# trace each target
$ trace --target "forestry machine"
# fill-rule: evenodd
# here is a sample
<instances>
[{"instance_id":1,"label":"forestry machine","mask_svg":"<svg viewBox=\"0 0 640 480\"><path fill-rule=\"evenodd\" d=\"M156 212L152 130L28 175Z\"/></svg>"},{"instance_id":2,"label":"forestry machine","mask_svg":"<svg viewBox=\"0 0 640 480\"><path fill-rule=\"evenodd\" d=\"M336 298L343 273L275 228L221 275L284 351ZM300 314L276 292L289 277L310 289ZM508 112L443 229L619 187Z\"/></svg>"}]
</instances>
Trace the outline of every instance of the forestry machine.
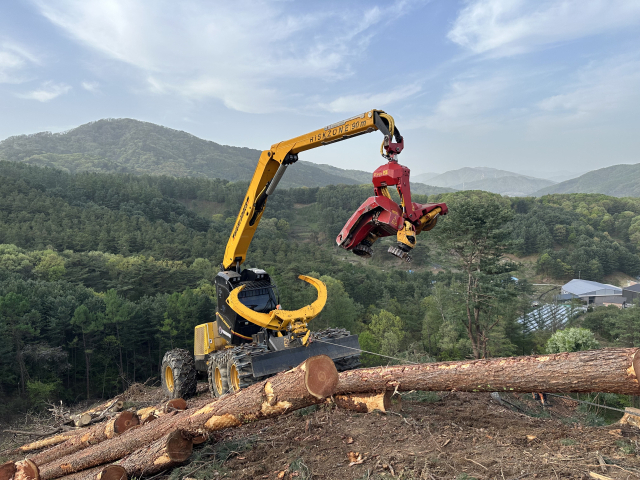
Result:
<instances>
[{"instance_id":1,"label":"forestry machine","mask_svg":"<svg viewBox=\"0 0 640 480\"><path fill-rule=\"evenodd\" d=\"M161 368L161 378L164 391L171 398L185 398L195 394L198 372L207 375L211 394L217 397L229 392L236 392L253 383L298 365L311 356L324 354L333 359L339 372L360 366L359 338L343 329L332 329L312 333L308 328L308 322L318 315L326 304L327 292L325 284L319 280L303 275L298 277L317 289L317 298L313 303L295 311L281 310L277 289L266 271L256 268L242 268L249 246L262 217L266 204L288 167L296 162L301 152L379 130L385 135L380 152L389 162L375 171L373 178L375 196L368 199L349 220L336 240L340 246L361 256L369 257L372 253L371 246L379 237L397 234L398 246L388 249L392 254L410 261L408 253L415 245L415 235L434 227L438 214L446 214L446 204L422 205L410 202L409 169L398 164L397 155L403 150L404 142L391 116L380 110L372 110L298 137L272 145L270 149L262 152L228 241L220 271L215 278L215 291L217 299L216 320L195 327L194 356L184 349L175 349L165 353ZM402 205L392 201L387 186L396 186Z\"/></svg>"}]
</instances>

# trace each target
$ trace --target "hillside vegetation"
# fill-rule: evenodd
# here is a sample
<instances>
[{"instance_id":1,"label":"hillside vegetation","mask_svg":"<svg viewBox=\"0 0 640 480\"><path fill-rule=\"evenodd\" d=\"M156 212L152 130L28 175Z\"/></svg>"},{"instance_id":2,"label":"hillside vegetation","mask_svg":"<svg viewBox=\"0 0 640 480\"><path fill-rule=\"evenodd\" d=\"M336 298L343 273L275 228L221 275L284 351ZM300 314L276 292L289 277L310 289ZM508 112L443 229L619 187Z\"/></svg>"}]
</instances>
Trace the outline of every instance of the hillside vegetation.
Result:
<instances>
[{"instance_id":1,"label":"hillside vegetation","mask_svg":"<svg viewBox=\"0 0 640 480\"><path fill-rule=\"evenodd\" d=\"M639 164L629 165L624 164L607 167L589 172L579 177L548 187L538 190L534 195L539 196L556 193L597 193L617 197L640 197L640 162Z\"/></svg>"},{"instance_id":2,"label":"hillside vegetation","mask_svg":"<svg viewBox=\"0 0 640 480\"><path fill-rule=\"evenodd\" d=\"M212 283L247 185L243 182L145 175L90 173L75 174L12 162L0 162L0 369L0 412L40 405L43 400L59 398L68 403L79 398L107 396L122 390L128 383L156 376L163 353L174 347L193 348L193 326L216 318ZM451 211L432 231L419 236L413 264L408 266L385 252L394 239L376 242L374 258L367 262L335 246L335 237L354 210L371 194L371 186L343 185L276 190L249 250L246 266L267 268L278 287L283 308L296 309L316 299L314 290L296 278L300 273L315 276L326 282L330 299L321 315L312 321L314 330L339 325L359 334L363 350L418 360L466 358L471 355L501 356L542 348L547 338L522 333L516 319L531 307L527 280L513 281L519 265L501 261L503 252L540 256L539 272L561 281L578 275L597 281L610 272L622 271L634 276L640 274L640 200L591 195L556 195L535 199L511 199L479 191L446 193L428 197L416 195L415 201L447 201ZM469 338L465 303L468 279L473 277L479 301L470 307L478 309L480 337ZM492 253L468 276L462 261L476 242ZM368 355L364 362L377 365L382 360ZM436 275L433 262L442 267Z\"/></svg>"},{"instance_id":3,"label":"hillside vegetation","mask_svg":"<svg viewBox=\"0 0 640 480\"><path fill-rule=\"evenodd\" d=\"M198 177L234 181L250 181L260 154L259 150L221 145L214 142L201 139L188 133L149 123L130 119L105 119L83 125L63 133L53 134L48 132L10 137L0 143L0 160L20 162L31 165L53 167L71 173L87 172L144 174L180 177ZM284 187L311 187L344 184L363 184L371 182L371 173L357 170L345 170L327 165L317 165L301 160L294 168L289 169L281 184ZM413 187L416 193L433 194L452 190L417 184Z\"/></svg>"}]
</instances>

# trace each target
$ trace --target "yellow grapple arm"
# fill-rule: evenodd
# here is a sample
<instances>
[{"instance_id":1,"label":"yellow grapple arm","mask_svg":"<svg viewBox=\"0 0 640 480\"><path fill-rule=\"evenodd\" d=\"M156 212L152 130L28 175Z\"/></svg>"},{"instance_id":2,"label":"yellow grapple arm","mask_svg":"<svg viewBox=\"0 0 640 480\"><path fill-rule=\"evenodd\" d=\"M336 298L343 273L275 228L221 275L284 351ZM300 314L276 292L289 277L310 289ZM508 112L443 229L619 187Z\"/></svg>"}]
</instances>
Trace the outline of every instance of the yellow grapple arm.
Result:
<instances>
[{"instance_id":1,"label":"yellow grapple arm","mask_svg":"<svg viewBox=\"0 0 640 480\"><path fill-rule=\"evenodd\" d=\"M273 330L281 331L286 330L290 325L295 334L305 331L307 323L318 315L324 307L327 299L327 292L325 284L321 281L308 276L300 275L299 278L309 283L315 287L318 293L318 297L313 303L295 311L288 311L277 309L267 313L262 313L256 312L246 306L238 299L238 294L244 289L243 285L231 291L227 299L227 303L233 310L244 318L261 327Z\"/></svg>"},{"instance_id":2,"label":"yellow grapple arm","mask_svg":"<svg viewBox=\"0 0 640 480\"><path fill-rule=\"evenodd\" d=\"M225 270L238 269L245 260L248 249L263 214L268 196L272 194L285 171L287 167L298 159L298 153L315 148L344 140L380 129L385 127L380 122L381 117L393 121L390 116L379 110L372 110L289 140L274 144L270 149L262 152L226 247L222 265Z\"/></svg>"}]
</instances>

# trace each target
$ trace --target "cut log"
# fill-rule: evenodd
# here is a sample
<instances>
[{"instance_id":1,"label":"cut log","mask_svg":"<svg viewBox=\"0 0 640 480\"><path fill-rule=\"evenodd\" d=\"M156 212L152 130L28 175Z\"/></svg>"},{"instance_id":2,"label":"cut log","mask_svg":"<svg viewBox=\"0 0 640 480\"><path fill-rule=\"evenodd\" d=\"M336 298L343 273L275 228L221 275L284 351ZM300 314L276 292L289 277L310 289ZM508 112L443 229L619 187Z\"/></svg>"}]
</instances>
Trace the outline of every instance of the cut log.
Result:
<instances>
[{"instance_id":1,"label":"cut log","mask_svg":"<svg viewBox=\"0 0 640 480\"><path fill-rule=\"evenodd\" d=\"M80 471L102 464L110 463L132 454L144 445L149 445L176 430L181 430L186 437L191 438L214 431L284 414L308 406L322 402L327 397L333 394L338 382L338 374L334 364L329 357L323 355L310 358L297 367L255 384L232 395L227 395L200 408L192 408L182 412L171 412L150 423L128 431L117 438L111 439L77 452L62 459L43 466L40 471L42 480L49 480Z\"/></svg>"},{"instance_id":2,"label":"cut log","mask_svg":"<svg viewBox=\"0 0 640 480\"><path fill-rule=\"evenodd\" d=\"M139 424L138 416L134 412L125 411L118 414L116 417L105 424L99 424L83 431L83 433L70 438L63 443L42 452L31 457L32 461L41 466L79 451L91 446L105 441L123 433Z\"/></svg>"},{"instance_id":3,"label":"cut log","mask_svg":"<svg viewBox=\"0 0 640 480\"><path fill-rule=\"evenodd\" d=\"M184 463L191 455L193 448L193 444L189 435L179 429L172 432L148 446L140 449L120 461L118 465L125 469L129 477L136 477L145 476L163 471Z\"/></svg>"},{"instance_id":4,"label":"cut log","mask_svg":"<svg viewBox=\"0 0 640 480\"><path fill-rule=\"evenodd\" d=\"M187 409L187 402L181 398L176 398L168 401L158 406L147 407L139 410L136 412L140 419L140 424L145 424L156 419L165 414L174 411L182 411Z\"/></svg>"},{"instance_id":5,"label":"cut log","mask_svg":"<svg viewBox=\"0 0 640 480\"><path fill-rule=\"evenodd\" d=\"M70 419L76 427L84 427L100 421L110 413L114 413L123 409L124 401L119 397L117 397L108 401L82 413L76 415L72 415Z\"/></svg>"},{"instance_id":6,"label":"cut log","mask_svg":"<svg viewBox=\"0 0 640 480\"><path fill-rule=\"evenodd\" d=\"M22 461L16 462L15 467L15 473L12 480L40 480L39 470L36 464L30 460L27 459Z\"/></svg>"},{"instance_id":7,"label":"cut log","mask_svg":"<svg viewBox=\"0 0 640 480\"><path fill-rule=\"evenodd\" d=\"M392 391L384 391L379 393L369 393L345 395L335 395L332 399L333 403L339 408L361 413L369 413L378 410L385 413L389 408L391 404Z\"/></svg>"},{"instance_id":8,"label":"cut log","mask_svg":"<svg viewBox=\"0 0 640 480\"><path fill-rule=\"evenodd\" d=\"M77 436L79 432L76 430L70 430L70 431L58 434L21 446L14 450L14 453L26 453L37 450L40 450L47 447L53 446L66 441L72 437Z\"/></svg>"},{"instance_id":9,"label":"cut log","mask_svg":"<svg viewBox=\"0 0 640 480\"><path fill-rule=\"evenodd\" d=\"M0 465L0 480L11 480L14 475L16 471L16 467L14 462L12 460Z\"/></svg>"},{"instance_id":10,"label":"cut log","mask_svg":"<svg viewBox=\"0 0 640 480\"><path fill-rule=\"evenodd\" d=\"M72 420L75 427L83 427L88 426L91 422L92 418L93 418L91 413L89 413L85 412L80 414L71 416L71 420Z\"/></svg>"},{"instance_id":11,"label":"cut log","mask_svg":"<svg viewBox=\"0 0 640 480\"><path fill-rule=\"evenodd\" d=\"M187 403L184 399L180 398L176 398L178 399L174 399L170 400L164 404L163 409L165 413L167 413L173 410L175 410L182 411L187 409Z\"/></svg>"},{"instance_id":12,"label":"cut log","mask_svg":"<svg viewBox=\"0 0 640 480\"><path fill-rule=\"evenodd\" d=\"M63 477L62 480L128 480L128 476L126 470L122 467L118 465L108 465L106 466L102 465L97 467L79 472Z\"/></svg>"},{"instance_id":13,"label":"cut log","mask_svg":"<svg viewBox=\"0 0 640 480\"><path fill-rule=\"evenodd\" d=\"M640 373L640 348L613 348L600 350L519 357L379 367L341 372L336 394L380 392L387 390L407 391L416 390L426 391L507 392L542 392L557 393L580 392L606 392L631 395L640 395L640 385L637 378Z\"/></svg>"}]
</instances>

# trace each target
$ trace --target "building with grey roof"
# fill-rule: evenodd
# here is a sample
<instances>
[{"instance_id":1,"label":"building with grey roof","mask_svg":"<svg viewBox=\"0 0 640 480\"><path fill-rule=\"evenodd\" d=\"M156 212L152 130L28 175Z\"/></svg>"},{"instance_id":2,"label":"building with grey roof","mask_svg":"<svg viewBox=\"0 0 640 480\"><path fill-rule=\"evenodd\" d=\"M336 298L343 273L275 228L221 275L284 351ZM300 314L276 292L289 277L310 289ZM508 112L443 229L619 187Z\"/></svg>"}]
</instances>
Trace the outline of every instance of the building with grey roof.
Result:
<instances>
[{"instance_id":1,"label":"building with grey roof","mask_svg":"<svg viewBox=\"0 0 640 480\"><path fill-rule=\"evenodd\" d=\"M573 279L562 287L561 295L572 295L579 298L589 304L601 305L610 304L614 304L624 306L626 299L621 288L611 285L587 280L577 279Z\"/></svg>"},{"instance_id":2,"label":"building with grey roof","mask_svg":"<svg viewBox=\"0 0 640 480\"><path fill-rule=\"evenodd\" d=\"M640 283L632 285L623 288L622 295L627 298L627 303L632 303L639 299L640 299Z\"/></svg>"}]
</instances>

